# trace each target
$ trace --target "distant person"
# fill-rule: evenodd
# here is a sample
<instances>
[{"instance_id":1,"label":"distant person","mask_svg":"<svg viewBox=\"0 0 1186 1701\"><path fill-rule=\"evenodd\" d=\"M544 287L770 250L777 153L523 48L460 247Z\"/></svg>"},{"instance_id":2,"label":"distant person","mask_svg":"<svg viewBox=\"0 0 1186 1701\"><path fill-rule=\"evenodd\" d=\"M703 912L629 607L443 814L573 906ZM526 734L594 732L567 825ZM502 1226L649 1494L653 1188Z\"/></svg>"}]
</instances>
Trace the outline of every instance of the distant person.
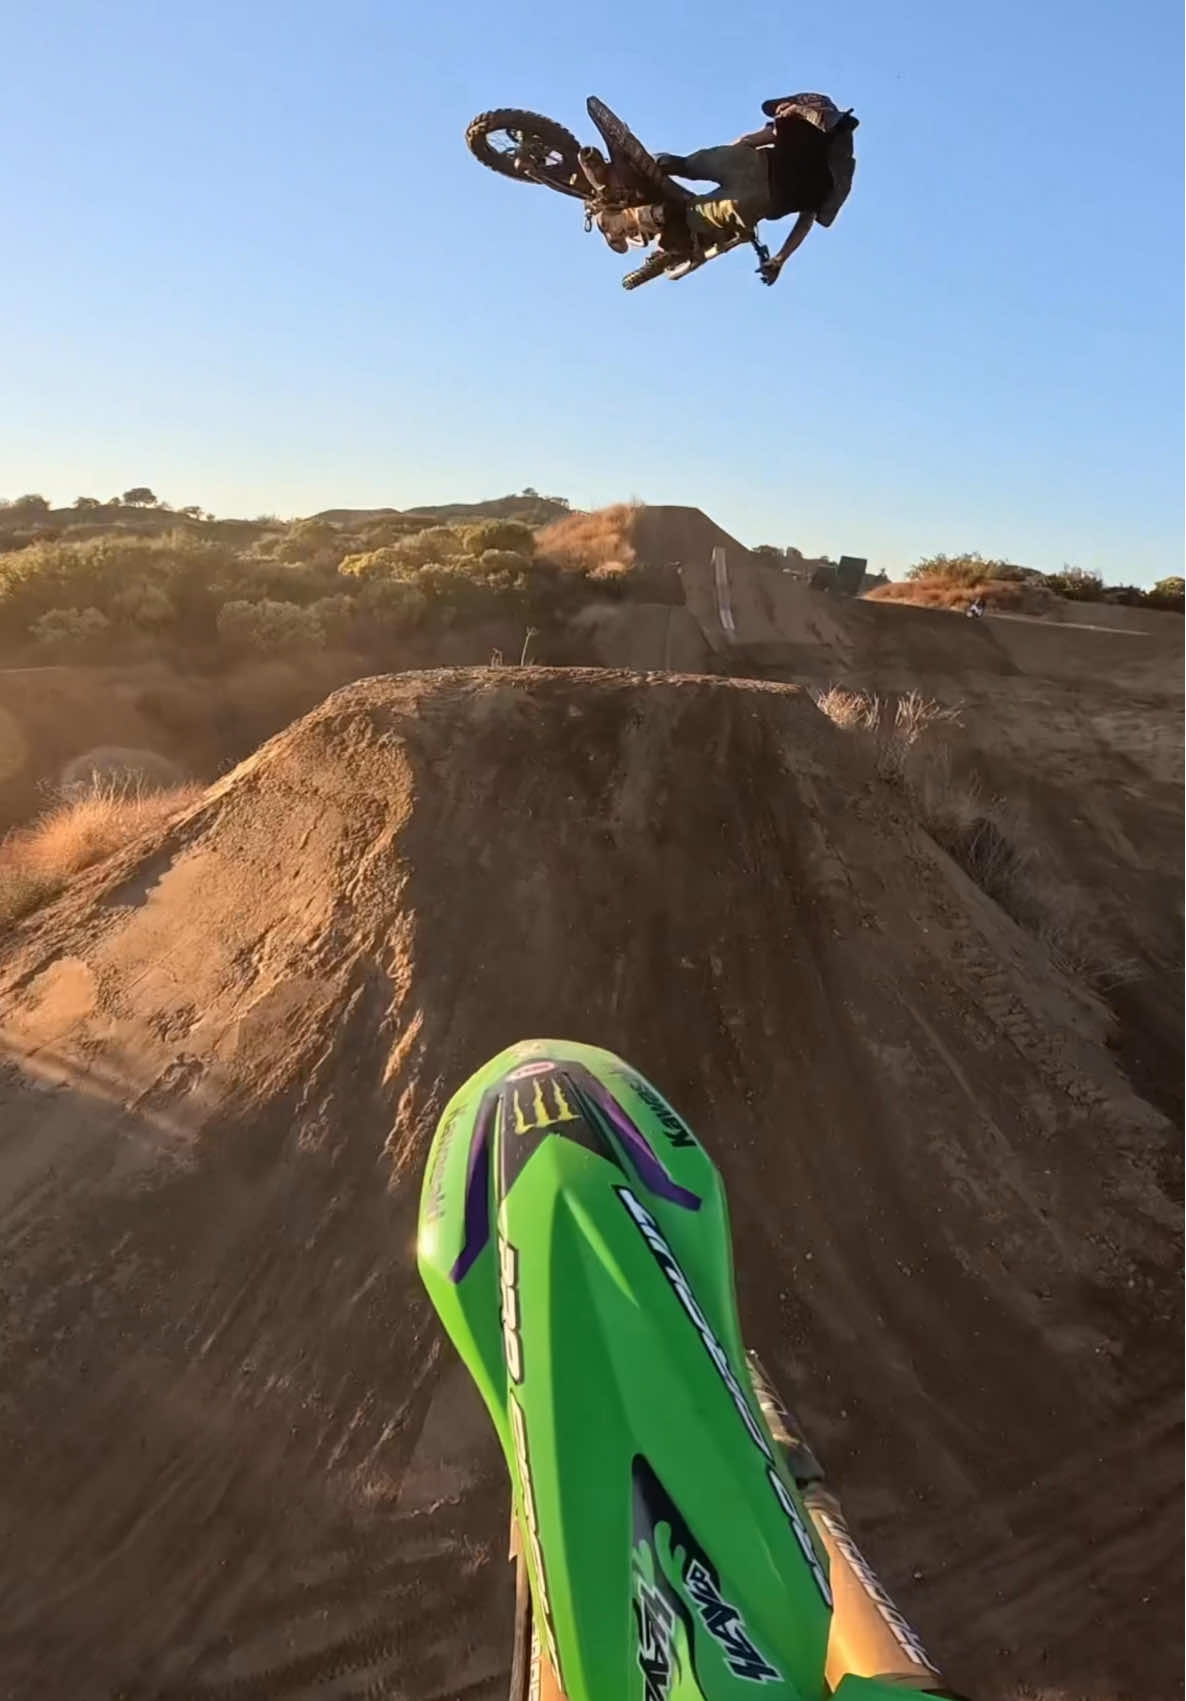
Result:
<instances>
[{"instance_id":1,"label":"distant person","mask_svg":"<svg viewBox=\"0 0 1186 1701\"><path fill-rule=\"evenodd\" d=\"M969 618L979 618L983 617L986 611L986 604L982 596L977 596L967 608L966 613Z\"/></svg>"},{"instance_id":2,"label":"distant person","mask_svg":"<svg viewBox=\"0 0 1186 1701\"><path fill-rule=\"evenodd\" d=\"M607 237L620 239L624 249L629 236L664 237L664 246L680 247L689 241L705 245L752 237L759 220L798 216L781 249L759 268L763 282L771 286L816 223L830 227L851 189L855 164L851 135L859 121L823 94L803 93L764 102L762 109L771 122L729 144L706 148L685 156L658 154L656 163L671 176L717 183L717 189L678 209L662 203L602 215L600 223Z\"/></svg>"}]
</instances>

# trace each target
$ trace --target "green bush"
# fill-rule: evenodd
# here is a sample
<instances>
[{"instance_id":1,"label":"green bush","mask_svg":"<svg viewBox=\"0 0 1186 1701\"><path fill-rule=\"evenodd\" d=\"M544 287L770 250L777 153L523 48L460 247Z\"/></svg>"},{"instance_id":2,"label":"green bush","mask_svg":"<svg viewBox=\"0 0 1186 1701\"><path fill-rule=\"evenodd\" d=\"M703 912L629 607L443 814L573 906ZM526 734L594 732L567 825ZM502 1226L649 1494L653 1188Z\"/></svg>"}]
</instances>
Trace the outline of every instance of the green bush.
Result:
<instances>
[{"instance_id":1,"label":"green bush","mask_svg":"<svg viewBox=\"0 0 1186 1701\"><path fill-rule=\"evenodd\" d=\"M325 571L335 571L343 558L349 553L349 541L333 524L313 519L296 520L279 539L269 541L273 558L286 563L306 565Z\"/></svg>"},{"instance_id":2,"label":"green bush","mask_svg":"<svg viewBox=\"0 0 1186 1701\"><path fill-rule=\"evenodd\" d=\"M323 644L325 635L320 619L313 609L288 602L266 599L256 602L235 600L224 603L217 614L217 630L220 638L228 648L252 653L265 654Z\"/></svg>"},{"instance_id":3,"label":"green bush","mask_svg":"<svg viewBox=\"0 0 1186 1701\"><path fill-rule=\"evenodd\" d=\"M507 605L506 591L513 582L509 577L501 584L497 576L472 571L473 563L463 564L460 560L425 564L415 574L414 585L425 597L429 611L449 625L459 619L487 619Z\"/></svg>"},{"instance_id":4,"label":"green bush","mask_svg":"<svg viewBox=\"0 0 1186 1701\"><path fill-rule=\"evenodd\" d=\"M1182 613L1186 602L1186 583L1181 576L1173 576L1157 581L1148 594L1148 602L1156 608Z\"/></svg>"},{"instance_id":5,"label":"green bush","mask_svg":"<svg viewBox=\"0 0 1186 1701\"><path fill-rule=\"evenodd\" d=\"M346 594L335 594L323 597L308 605L304 612L317 619L326 643L348 645L353 642L358 634L359 624L359 608L357 599Z\"/></svg>"},{"instance_id":6,"label":"green bush","mask_svg":"<svg viewBox=\"0 0 1186 1701\"><path fill-rule=\"evenodd\" d=\"M68 649L84 649L107 635L110 623L106 615L96 607L74 608L54 608L37 619L29 629L38 643Z\"/></svg>"},{"instance_id":7,"label":"green bush","mask_svg":"<svg viewBox=\"0 0 1186 1701\"><path fill-rule=\"evenodd\" d=\"M1099 574L1068 565L1059 573L1044 576L1043 582L1047 587L1067 600L1093 602L1103 600L1105 588L1102 578Z\"/></svg>"},{"instance_id":8,"label":"green bush","mask_svg":"<svg viewBox=\"0 0 1186 1701\"><path fill-rule=\"evenodd\" d=\"M397 542L423 529L423 520L412 516L397 514L383 516L363 526L359 535L368 550L374 550Z\"/></svg>"},{"instance_id":9,"label":"green bush","mask_svg":"<svg viewBox=\"0 0 1186 1701\"><path fill-rule=\"evenodd\" d=\"M428 601L424 591L417 585L402 579L375 577L367 580L356 600L364 629L377 628L389 634L409 632L418 626L426 613Z\"/></svg>"},{"instance_id":10,"label":"green bush","mask_svg":"<svg viewBox=\"0 0 1186 1701\"><path fill-rule=\"evenodd\" d=\"M176 621L176 611L171 599L161 587L144 579L127 585L111 598L110 613L133 626L149 630L158 630Z\"/></svg>"},{"instance_id":11,"label":"green bush","mask_svg":"<svg viewBox=\"0 0 1186 1701\"><path fill-rule=\"evenodd\" d=\"M199 635L206 621L212 629L214 609L222 598L218 587L237 570L237 558L227 546L200 540L182 532L151 538L111 535L80 541L43 541L0 555L0 630L14 634L27 632L41 615L52 609L92 607L117 614L116 600L131 584L155 586L169 597L178 618Z\"/></svg>"},{"instance_id":12,"label":"green bush","mask_svg":"<svg viewBox=\"0 0 1186 1701\"><path fill-rule=\"evenodd\" d=\"M339 564L338 573L347 577L364 580L387 579L403 576L413 570L397 552L397 545L386 545L376 549L347 555Z\"/></svg>"},{"instance_id":13,"label":"green bush","mask_svg":"<svg viewBox=\"0 0 1186 1701\"><path fill-rule=\"evenodd\" d=\"M490 551L513 552L525 558L534 555L535 541L533 530L521 521L492 519L478 522L464 528L461 534L466 554L482 557Z\"/></svg>"},{"instance_id":14,"label":"green bush","mask_svg":"<svg viewBox=\"0 0 1186 1701\"><path fill-rule=\"evenodd\" d=\"M389 546L405 570L452 559L466 553L464 536L459 530L445 526L435 526L412 534Z\"/></svg>"},{"instance_id":15,"label":"green bush","mask_svg":"<svg viewBox=\"0 0 1186 1701\"><path fill-rule=\"evenodd\" d=\"M477 571L478 575L505 585L525 583L525 576L532 572L534 563L522 553L510 549L493 547L487 549L479 556L470 558L465 564L471 572Z\"/></svg>"},{"instance_id":16,"label":"green bush","mask_svg":"<svg viewBox=\"0 0 1186 1701\"><path fill-rule=\"evenodd\" d=\"M307 605L335 592L339 588L335 568L323 569L306 562L286 562L252 554L244 558L220 583L238 600L262 600L270 598L281 601Z\"/></svg>"}]
</instances>

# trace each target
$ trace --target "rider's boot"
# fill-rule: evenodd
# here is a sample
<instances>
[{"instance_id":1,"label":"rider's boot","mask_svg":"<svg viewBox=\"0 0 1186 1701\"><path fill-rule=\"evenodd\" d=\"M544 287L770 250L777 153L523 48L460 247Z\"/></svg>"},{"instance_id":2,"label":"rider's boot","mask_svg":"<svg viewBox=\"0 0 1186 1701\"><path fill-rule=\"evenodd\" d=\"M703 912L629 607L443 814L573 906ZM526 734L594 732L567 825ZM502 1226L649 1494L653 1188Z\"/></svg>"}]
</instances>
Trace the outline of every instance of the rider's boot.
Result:
<instances>
[{"instance_id":1,"label":"rider's boot","mask_svg":"<svg viewBox=\"0 0 1186 1701\"><path fill-rule=\"evenodd\" d=\"M625 252L632 238L646 242L662 234L665 227L668 209L661 204L602 212L598 218L598 224L610 247L618 252Z\"/></svg>"},{"instance_id":2,"label":"rider's boot","mask_svg":"<svg viewBox=\"0 0 1186 1701\"><path fill-rule=\"evenodd\" d=\"M664 247L682 247L688 245L689 237L686 218L681 208L659 203L650 205L603 212L598 217L598 224L610 247L617 252L625 252L632 241L646 243L658 237Z\"/></svg>"}]
</instances>

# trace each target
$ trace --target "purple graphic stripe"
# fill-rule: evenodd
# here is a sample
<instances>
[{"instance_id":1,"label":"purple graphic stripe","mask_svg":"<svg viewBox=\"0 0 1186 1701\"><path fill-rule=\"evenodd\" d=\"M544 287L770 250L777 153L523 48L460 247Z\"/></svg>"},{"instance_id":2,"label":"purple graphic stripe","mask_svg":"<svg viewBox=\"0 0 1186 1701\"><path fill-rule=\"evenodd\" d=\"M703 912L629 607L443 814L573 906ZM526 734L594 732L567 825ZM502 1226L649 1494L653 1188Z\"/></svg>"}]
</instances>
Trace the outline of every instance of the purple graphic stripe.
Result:
<instances>
[{"instance_id":1,"label":"purple graphic stripe","mask_svg":"<svg viewBox=\"0 0 1186 1701\"><path fill-rule=\"evenodd\" d=\"M477 1124L469 1150L466 1182L463 1245L450 1273L450 1280L455 1284L463 1280L490 1239L490 1211L489 1188L492 1131L498 1103L497 1090L487 1093L478 1111Z\"/></svg>"},{"instance_id":2,"label":"purple graphic stripe","mask_svg":"<svg viewBox=\"0 0 1186 1701\"><path fill-rule=\"evenodd\" d=\"M577 1073L569 1063L567 1068L576 1074L579 1088L590 1097L607 1118L626 1149L641 1179L651 1192L676 1205L695 1212L702 1202L699 1196L671 1179L642 1133L613 1096L597 1078L583 1068Z\"/></svg>"}]
</instances>

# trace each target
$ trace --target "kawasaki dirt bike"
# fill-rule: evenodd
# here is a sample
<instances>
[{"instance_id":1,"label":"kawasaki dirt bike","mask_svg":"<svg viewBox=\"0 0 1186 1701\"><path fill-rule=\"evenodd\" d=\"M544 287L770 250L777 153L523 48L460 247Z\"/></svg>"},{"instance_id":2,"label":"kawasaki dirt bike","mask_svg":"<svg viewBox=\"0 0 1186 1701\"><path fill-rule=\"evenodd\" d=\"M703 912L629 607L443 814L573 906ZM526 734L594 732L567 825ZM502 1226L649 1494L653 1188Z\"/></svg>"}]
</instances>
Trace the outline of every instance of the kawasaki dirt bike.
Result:
<instances>
[{"instance_id":1,"label":"kawasaki dirt bike","mask_svg":"<svg viewBox=\"0 0 1186 1701\"><path fill-rule=\"evenodd\" d=\"M755 1692L796 1701L896 1701L951 1693L856 1547L817 1462L740 1336L727 1209L721 1177L688 1126L646 1079L609 1052L574 1043L531 1040L500 1054L466 1082L446 1107L429 1154L421 1202L418 1260L428 1294L481 1392L501 1442L512 1484L511 1553L518 1574L510 1701L736 1701Z\"/></svg>"},{"instance_id":2,"label":"kawasaki dirt bike","mask_svg":"<svg viewBox=\"0 0 1186 1701\"><path fill-rule=\"evenodd\" d=\"M521 181L537 183L584 201L586 230L600 226L601 214L660 202L679 208L696 198L661 170L654 158L608 107L595 97L588 98L587 111L607 145L608 157L596 147L584 147L568 129L545 116L518 109L500 109L477 116L467 128L467 145L480 162L501 174ZM642 264L623 278L623 287L630 291L659 276L685 277L719 255L744 244L747 238L739 236L709 245L666 247L663 239ZM763 266L769 259L769 251L753 235L749 238ZM631 246L645 246L641 239L632 239Z\"/></svg>"}]
</instances>

